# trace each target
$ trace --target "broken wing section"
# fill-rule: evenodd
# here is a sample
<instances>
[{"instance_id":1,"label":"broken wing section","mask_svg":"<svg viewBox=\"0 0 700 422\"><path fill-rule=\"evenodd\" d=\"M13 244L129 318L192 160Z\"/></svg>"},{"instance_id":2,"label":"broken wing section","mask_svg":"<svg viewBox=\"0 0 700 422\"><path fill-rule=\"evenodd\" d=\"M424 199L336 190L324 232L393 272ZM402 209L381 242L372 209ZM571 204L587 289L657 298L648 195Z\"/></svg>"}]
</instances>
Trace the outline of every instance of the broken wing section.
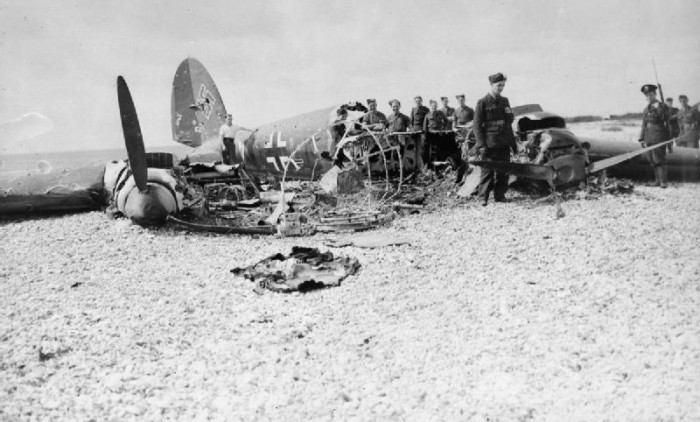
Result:
<instances>
[{"instance_id":1,"label":"broken wing section","mask_svg":"<svg viewBox=\"0 0 700 422\"><path fill-rule=\"evenodd\" d=\"M64 169L52 170L47 173L29 173L0 175L0 214L12 214L75 211L97 210L106 205L107 201L105 193L103 179L106 165L99 164L73 169Z\"/></svg>"}]
</instances>

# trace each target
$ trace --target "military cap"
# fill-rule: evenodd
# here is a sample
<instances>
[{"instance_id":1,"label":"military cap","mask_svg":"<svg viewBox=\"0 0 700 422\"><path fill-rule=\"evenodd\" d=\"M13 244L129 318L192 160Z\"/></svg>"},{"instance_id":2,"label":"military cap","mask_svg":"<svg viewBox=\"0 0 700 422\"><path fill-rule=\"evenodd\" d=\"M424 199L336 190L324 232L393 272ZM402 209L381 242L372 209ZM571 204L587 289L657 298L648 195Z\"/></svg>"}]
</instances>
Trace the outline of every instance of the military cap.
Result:
<instances>
[{"instance_id":1,"label":"military cap","mask_svg":"<svg viewBox=\"0 0 700 422\"><path fill-rule=\"evenodd\" d=\"M414 97L414 101L416 99L421 99L422 101L422 97L418 95Z\"/></svg>"},{"instance_id":2,"label":"military cap","mask_svg":"<svg viewBox=\"0 0 700 422\"><path fill-rule=\"evenodd\" d=\"M440 97L441 101L444 101L448 99L448 97L442 96L444 97Z\"/></svg>"},{"instance_id":3,"label":"military cap","mask_svg":"<svg viewBox=\"0 0 700 422\"><path fill-rule=\"evenodd\" d=\"M437 101L431 99L429 102L431 104L436 104L437 106Z\"/></svg>"},{"instance_id":4,"label":"military cap","mask_svg":"<svg viewBox=\"0 0 700 422\"><path fill-rule=\"evenodd\" d=\"M688 100L688 97L686 95L682 94L679 96L679 100L683 99Z\"/></svg>"},{"instance_id":5,"label":"military cap","mask_svg":"<svg viewBox=\"0 0 700 422\"><path fill-rule=\"evenodd\" d=\"M465 94L460 94L456 95L457 100L458 99L461 98L465 98Z\"/></svg>"},{"instance_id":6,"label":"military cap","mask_svg":"<svg viewBox=\"0 0 700 422\"><path fill-rule=\"evenodd\" d=\"M645 94L647 94L650 92L656 92L657 88L655 85L650 84L646 84L641 87L641 92Z\"/></svg>"},{"instance_id":7,"label":"military cap","mask_svg":"<svg viewBox=\"0 0 700 422\"><path fill-rule=\"evenodd\" d=\"M668 97L667 96L666 101L671 101L672 103L673 99L672 97Z\"/></svg>"},{"instance_id":8,"label":"military cap","mask_svg":"<svg viewBox=\"0 0 700 422\"><path fill-rule=\"evenodd\" d=\"M488 78L490 83L496 83L504 81L508 80L507 79L507 77L503 74L499 72L499 73L494 74L489 76Z\"/></svg>"},{"instance_id":9,"label":"military cap","mask_svg":"<svg viewBox=\"0 0 700 422\"><path fill-rule=\"evenodd\" d=\"M369 105L371 103L375 103L375 104L377 103L376 99L367 99L367 104Z\"/></svg>"},{"instance_id":10,"label":"military cap","mask_svg":"<svg viewBox=\"0 0 700 422\"><path fill-rule=\"evenodd\" d=\"M395 99L394 99L390 101L389 100L389 105L392 106L393 106L394 103L398 103L399 105L401 104L399 100Z\"/></svg>"}]
</instances>

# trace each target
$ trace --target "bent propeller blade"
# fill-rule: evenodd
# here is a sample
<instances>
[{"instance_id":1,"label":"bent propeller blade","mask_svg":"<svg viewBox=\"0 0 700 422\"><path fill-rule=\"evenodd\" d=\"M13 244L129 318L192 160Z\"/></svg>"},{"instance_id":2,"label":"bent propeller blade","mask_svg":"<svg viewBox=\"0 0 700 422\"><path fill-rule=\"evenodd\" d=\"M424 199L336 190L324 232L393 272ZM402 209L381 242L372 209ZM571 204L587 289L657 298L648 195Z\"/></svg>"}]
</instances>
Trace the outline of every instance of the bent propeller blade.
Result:
<instances>
[{"instance_id":1,"label":"bent propeller blade","mask_svg":"<svg viewBox=\"0 0 700 422\"><path fill-rule=\"evenodd\" d=\"M675 138L670 140L634 151L618 155L594 162L589 166L588 171L589 173L593 173L601 171L613 166L650 151L657 148L667 145L675 140Z\"/></svg>"},{"instance_id":2,"label":"bent propeller blade","mask_svg":"<svg viewBox=\"0 0 700 422\"><path fill-rule=\"evenodd\" d=\"M128 87L123 77L119 75L117 79L118 99L122 126L129 162L137 188L142 192L147 191L148 172L146 158L146 154L140 127L134 104Z\"/></svg>"},{"instance_id":3,"label":"bent propeller blade","mask_svg":"<svg viewBox=\"0 0 700 422\"><path fill-rule=\"evenodd\" d=\"M522 177L536 180L551 181L554 177L554 172L551 167L534 164L511 162L487 161L477 161L473 162L470 162L470 164L479 166L519 177Z\"/></svg>"}]
</instances>

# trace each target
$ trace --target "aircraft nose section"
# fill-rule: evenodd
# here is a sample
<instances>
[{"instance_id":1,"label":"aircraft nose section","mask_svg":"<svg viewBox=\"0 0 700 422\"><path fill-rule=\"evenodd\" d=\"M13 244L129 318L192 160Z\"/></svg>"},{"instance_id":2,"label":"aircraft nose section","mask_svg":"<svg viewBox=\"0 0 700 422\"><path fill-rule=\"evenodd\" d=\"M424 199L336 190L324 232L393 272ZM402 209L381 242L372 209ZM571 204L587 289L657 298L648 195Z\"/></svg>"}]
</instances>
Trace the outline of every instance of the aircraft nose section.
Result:
<instances>
[{"instance_id":1,"label":"aircraft nose section","mask_svg":"<svg viewBox=\"0 0 700 422\"><path fill-rule=\"evenodd\" d=\"M176 202L171 192L163 186L156 184L149 184L148 188L145 192L141 192L135 189L129 194L124 207L124 214L135 223L144 226L160 225L165 223L167 216L176 211Z\"/></svg>"}]
</instances>

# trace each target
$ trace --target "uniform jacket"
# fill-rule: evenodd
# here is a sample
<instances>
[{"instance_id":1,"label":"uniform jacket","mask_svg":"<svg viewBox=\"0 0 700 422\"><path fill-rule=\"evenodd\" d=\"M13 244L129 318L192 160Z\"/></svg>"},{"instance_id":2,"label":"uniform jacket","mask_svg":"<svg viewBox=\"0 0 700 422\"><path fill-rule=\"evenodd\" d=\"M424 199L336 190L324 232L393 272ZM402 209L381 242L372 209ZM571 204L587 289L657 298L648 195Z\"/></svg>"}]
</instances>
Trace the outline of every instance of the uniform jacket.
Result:
<instances>
[{"instance_id":1,"label":"uniform jacket","mask_svg":"<svg viewBox=\"0 0 700 422\"><path fill-rule=\"evenodd\" d=\"M409 117L399 112L398 114L392 114L387 118L388 128L389 132L404 132L410 130L410 121Z\"/></svg>"},{"instance_id":2,"label":"uniform jacket","mask_svg":"<svg viewBox=\"0 0 700 422\"><path fill-rule=\"evenodd\" d=\"M439 110L443 112L448 119L450 121L454 120L455 110L456 109L448 106L440 109Z\"/></svg>"},{"instance_id":3,"label":"uniform jacket","mask_svg":"<svg viewBox=\"0 0 700 422\"><path fill-rule=\"evenodd\" d=\"M371 125L381 123L387 124L387 120L386 116L380 111L368 111L361 119L361 121L366 124Z\"/></svg>"},{"instance_id":4,"label":"uniform jacket","mask_svg":"<svg viewBox=\"0 0 700 422\"><path fill-rule=\"evenodd\" d=\"M491 94L487 94L482 99L478 100L474 114L474 121L473 126L476 139L476 147L499 148L513 148L515 144L515 140L512 129L512 124L514 117L507 98L501 96L494 98Z\"/></svg>"},{"instance_id":5,"label":"uniform jacket","mask_svg":"<svg viewBox=\"0 0 700 422\"><path fill-rule=\"evenodd\" d=\"M677 116L681 134L684 134L694 130L700 130L700 113L697 108L693 107L687 107L679 110Z\"/></svg>"},{"instance_id":6,"label":"uniform jacket","mask_svg":"<svg viewBox=\"0 0 700 422\"><path fill-rule=\"evenodd\" d=\"M680 131L679 128L678 115L679 109L672 106L669 110L669 128L671 137L677 137Z\"/></svg>"},{"instance_id":7,"label":"uniform jacket","mask_svg":"<svg viewBox=\"0 0 700 422\"><path fill-rule=\"evenodd\" d=\"M423 130L423 126L425 117L430 111L426 106L421 105L420 107L416 107L412 108L410 116L412 126L413 130L419 131Z\"/></svg>"},{"instance_id":8,"label":"uniform jacket","mask_svg":"<svg viewBox=\"0 0 700 422\"><path fill-rule=\"evenodd\" d=\"M339 123L346 121L343 119L336 119L333 124L330 128L330 130L334 144L337 144L342 138L345 133L346 129L346 125Z\"/></svg>"},{"instance_id":9,"label":"uniform jacket","mask_svg":"<svg viewBox=\"0 0 700 422\"><path fill-rule=\"evenodd\" d=\"M642 141L648 145L654 145L669 139L669 133L667 127L667 122L669 118L669 109L665 104L656 100L645 107L643 111L643 116L642 127L640 135L640 141Z\"/></svg>"},{"instance_id":10,"label":"uniform jacket","mask_svg":"<svg viewBox=\"0 0 700 422\"><path fill-rule=\"evenodd\" d=\"M470 122L474 119L474 110L469 107L465 105L464 107L458 107L455 111L454 117L455 115L454 125L465 125Z\"/></svg>"},{"instance_id":11,"label":"uniform jacket","mask_svg":"<svg viewBox=\"0 0 700 422\"><path fill-rule=\"evenodd\" d=\"M430 112L426 115L424 120L423 131L426 132L430 130L444 130L448 128L448 122L447 117L441 110L437 110L434 112Z\"/></svg>"}]
</instances>

